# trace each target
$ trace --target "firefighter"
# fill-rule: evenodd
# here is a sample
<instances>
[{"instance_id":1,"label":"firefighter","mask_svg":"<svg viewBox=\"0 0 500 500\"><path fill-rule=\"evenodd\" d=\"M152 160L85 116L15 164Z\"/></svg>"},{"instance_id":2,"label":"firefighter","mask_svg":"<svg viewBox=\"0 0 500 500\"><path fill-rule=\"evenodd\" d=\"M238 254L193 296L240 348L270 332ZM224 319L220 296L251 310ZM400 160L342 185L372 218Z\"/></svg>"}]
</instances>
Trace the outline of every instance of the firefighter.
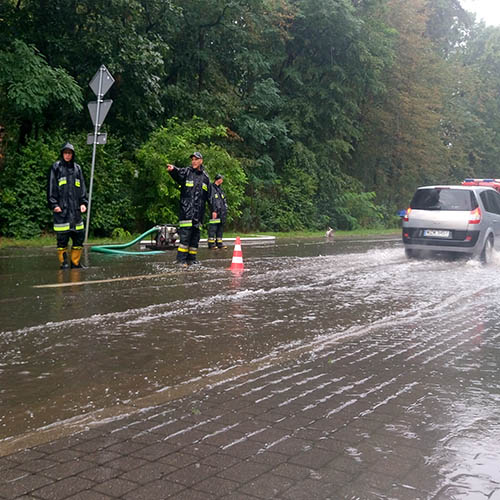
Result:
<instances>
[{"instance_id":1,"label":"firefighter","mask_svg":"<svg viewBox=\"0 0 500 500\"><path fill-rule=\"evenodd\" d=\"M222 190L221 185L224 179L221 174L217 174L211 187L211 197L210 204L212 208L212 217L209 222L208 231L208 249L223 249L227 248L223 243L223 229L227 213L227 203L224 191Z\"/></svg>"},{"instance_id":2,"label":"firefighter","mask_svg":"<svg viewBox=\"0 0 500 500\"><path fill-rule=\"evenodd\" d=\"M192 264L197 264L196 260L200 236L200 225L203 220L206 202L210 200L210 193L211 187L209 177L205 172L203 166L203 155L199 152L195 152L190 155L191 162L191 166L184 168L179 168L171 164L167 164L166 168L171 176L180 186L179 240L179 244L176 258L178 263L186 267Z\"/></svg>"},{"instance_id":3,"label":"firefighter","mask_svg":"<svg viewBox=\"0 0 500 500\"><path fill-rule=\"evenodd\" d=\"M68 142L61 147L60 159L53 164L50 170L47 191L48 204L53 213L54 225L54 231L56 232L58 256L61 269L72 268L82 268L80 262L85 234L82 213L86 212L88 203L86 187L81 167L75 161L75 148ZM71 237L72 245L69 262L68 259L68 242Z\"/></svg>"}]
</instances>

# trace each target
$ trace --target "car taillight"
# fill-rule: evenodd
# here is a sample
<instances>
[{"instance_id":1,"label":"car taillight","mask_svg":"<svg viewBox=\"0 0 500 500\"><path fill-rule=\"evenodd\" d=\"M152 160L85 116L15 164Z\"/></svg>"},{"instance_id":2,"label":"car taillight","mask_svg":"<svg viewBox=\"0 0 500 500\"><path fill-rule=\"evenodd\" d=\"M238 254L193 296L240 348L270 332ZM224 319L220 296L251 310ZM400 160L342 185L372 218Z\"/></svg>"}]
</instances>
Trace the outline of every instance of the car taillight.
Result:
<instances>
[{"instance_id":1,"label":"car taillight","mask_svg":"<svg viewBox=\"0 0 500 500\"><path fill-rule=\"evenodd\" d=\"M405 215L403 216L403 220L404 222L408 222L409 220L409 215L411 211L411 208L408 208L406 211Z\"/></svg>"},{"instance_id":2,"label":"car taillight","mask_svg":"<svg viewBox=\"0 0 500 500\"><path fill-rule=\"evenodd\" d=\"M477 207L477 208L471 211L470 214L468 223L471 224L479 224L481 220L481 211L479 207Z\"/></svg>"}]
</instances>

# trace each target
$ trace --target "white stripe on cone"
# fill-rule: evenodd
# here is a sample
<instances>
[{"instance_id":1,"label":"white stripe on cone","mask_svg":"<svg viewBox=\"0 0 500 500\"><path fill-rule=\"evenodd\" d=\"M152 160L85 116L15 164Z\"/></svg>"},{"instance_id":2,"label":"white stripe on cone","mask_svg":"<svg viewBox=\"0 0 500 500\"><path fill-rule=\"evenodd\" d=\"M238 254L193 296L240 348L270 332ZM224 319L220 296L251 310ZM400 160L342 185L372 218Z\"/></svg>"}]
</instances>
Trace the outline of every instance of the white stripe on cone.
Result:
<instances>
[{"instance_id":1,"label":"white stripe on cone","mask_svg":"<svg viewBox=\"0 0 500 500\"><path fill-rule=\"evenodd\" d=\"M239 236L236 237L236 238L232 261L230 268L230 270L235 271L243 271L244 268L242 252L241 247L241 241Z\"/></svg>"}]
</instances>

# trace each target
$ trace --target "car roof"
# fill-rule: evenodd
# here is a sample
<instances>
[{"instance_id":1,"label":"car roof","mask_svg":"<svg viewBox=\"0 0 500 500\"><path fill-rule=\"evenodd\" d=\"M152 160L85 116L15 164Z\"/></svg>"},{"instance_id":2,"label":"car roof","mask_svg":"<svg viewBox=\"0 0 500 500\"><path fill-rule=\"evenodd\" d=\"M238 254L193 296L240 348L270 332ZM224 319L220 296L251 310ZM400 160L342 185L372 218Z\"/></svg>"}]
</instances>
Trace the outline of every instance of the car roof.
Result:
<instances>
[{"instance_id":1,"label":"car roof","mask_svg":"<svg viewBox=\"0 0 500 500\"><path fill-rule=\"evenodd\" d=\"M469 190L476 191L491 190L496 191L493 187L489 186L473 186L453 185L431 185L427 186L422 186L417 188L417 190L424 189L448 189Z\"/></svg>"}]
</instances>

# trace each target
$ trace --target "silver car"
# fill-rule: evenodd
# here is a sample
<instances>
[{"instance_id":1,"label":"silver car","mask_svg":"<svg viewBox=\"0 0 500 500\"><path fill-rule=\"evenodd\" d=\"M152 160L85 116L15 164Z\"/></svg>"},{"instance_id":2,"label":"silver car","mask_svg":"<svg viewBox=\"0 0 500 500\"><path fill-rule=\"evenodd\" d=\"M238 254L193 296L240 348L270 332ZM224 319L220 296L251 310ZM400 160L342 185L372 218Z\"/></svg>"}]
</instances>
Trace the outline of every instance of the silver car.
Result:
<instances>
[{"instance_id":1,"label":"silver car","mask_svg":"<svg viewBox=\"0 0 500 500\"><path fill-rule=\"evenodd\" d=\"M480 258L485 263L491 260L493 249L500 247L500 193L490 187L476 186L444 185L442 186L426 186L418 188L403 218L402 229L402 236L406 254L409 258L436 252L448 252L459 253Z\"/></svg>"}]
</instances>

